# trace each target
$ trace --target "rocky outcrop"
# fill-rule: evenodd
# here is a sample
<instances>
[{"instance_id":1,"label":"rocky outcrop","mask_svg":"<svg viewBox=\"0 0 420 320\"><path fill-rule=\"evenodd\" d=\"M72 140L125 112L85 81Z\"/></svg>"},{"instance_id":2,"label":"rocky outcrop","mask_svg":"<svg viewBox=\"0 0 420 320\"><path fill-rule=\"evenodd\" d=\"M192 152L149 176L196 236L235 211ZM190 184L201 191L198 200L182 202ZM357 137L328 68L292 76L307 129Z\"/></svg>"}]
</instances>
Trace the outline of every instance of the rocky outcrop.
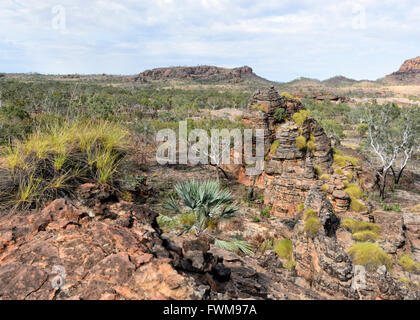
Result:
<instances>
[{"instance_id":1,"label":"rocky outcrop","mask_svg":"<svg viewBox=\"0 0 420 320\"><path fill-rule=\"evenodd\" d=\"M160 233L155 221L157 214L145 207L118 200L115 193L109 187L86 184L78 189L79 206L64 199L57 199L44 208L41 212L11 213L0 217L0 299L204 299L210 290L208 282L200 283L184 272L206 272L208 279L216 278L220 281L229 281L228 271L219 260L208 253L209 247L203 248L200 259L187 250L183 252L160 237ZM192 265L193 269L185 270L187 265Z\"/></svg>"},{"instance_id":2,"label":"rocky outcrop","mask_svg":"<svg viewBox=\"0 0 420 320\"><path fill-rule=\"evenodd\" d=\"M147 70L139 74L134 80L141 82L172 80L182 80L205 81L226 81L235 83L243 81L244 79L251 78L261 80L265 80L255 75L250 67L246 66L230 69L211 66L196 66L192 67L182 67L160 68L156 68L151 70Z\"/></svg>"},{"instance_id":3,"label":"rocky outcrop","mask_svg":"<svg viewBox=\"0 0 420 320\"><path fill-rule=\"evenodd\" d=\"M388 84L401 85L420 85L420 57L416 58L410 59L405 61L398 71L386 76L382 81Z\"/></svg>"}]
</instances>

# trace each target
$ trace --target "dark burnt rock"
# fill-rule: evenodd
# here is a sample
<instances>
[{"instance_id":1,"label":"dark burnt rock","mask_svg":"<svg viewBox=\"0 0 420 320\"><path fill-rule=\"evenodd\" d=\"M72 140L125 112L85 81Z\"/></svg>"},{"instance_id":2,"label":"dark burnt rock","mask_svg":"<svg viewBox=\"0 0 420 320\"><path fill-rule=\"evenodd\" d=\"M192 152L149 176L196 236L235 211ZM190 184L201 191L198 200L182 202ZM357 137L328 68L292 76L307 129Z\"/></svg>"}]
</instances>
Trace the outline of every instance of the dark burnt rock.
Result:
<instances>
[{"instance_id":1,"label":"dark burnt rock","mask_svg":"<svg viewBox=\"0 0 420 320\"><path fill-rule=\"evenodd\" d=\"M202 236L198 238L193 240L187 240L183 242L182 254L183 256L180 265L188 271L199 272L203 273L207 272L211 272L218 263L222 263L220 259L209 252L210 248L210 243L207 237Z\"/></svg>"},{"instance_id":2,"label":"dark burnt rock","mask_svg":"<svg viewBox=\"0 0 420 320\"><path fill-rule=\"evenodd\" d=\"M222 264L220 263L217 264L217 265L213 267L212 272L214 276L214 277L217 281L224 282L229 281L231 276L231 270Z\"/></svg>"}]
</instances>

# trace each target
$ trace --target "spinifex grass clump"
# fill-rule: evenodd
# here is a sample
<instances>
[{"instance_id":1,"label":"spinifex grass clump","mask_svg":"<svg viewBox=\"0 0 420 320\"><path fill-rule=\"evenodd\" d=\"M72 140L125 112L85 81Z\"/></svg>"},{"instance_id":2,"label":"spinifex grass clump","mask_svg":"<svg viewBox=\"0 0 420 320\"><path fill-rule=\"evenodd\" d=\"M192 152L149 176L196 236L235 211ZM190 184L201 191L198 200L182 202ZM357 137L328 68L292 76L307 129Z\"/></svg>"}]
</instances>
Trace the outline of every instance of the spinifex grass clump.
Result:
<instances>
[{"instance_id":1,"label":"spinifex grass clump","mask_svg":"<svg viewBox=\"0 0 420 320\"><path fill-rule=\"evenodd\" d=\"M296 147L300 150L302 150L306 148L306 138L303 136L301 135L296 138Z\"/></svg>"},{"instance_id":2,"label":"spinifex grass clump","mask_svg":"<svg viewBox=\"0 0 420 320\"><path fill-rule=\"evenodd\" d=\"M296 124L300 127L301 127L306 120L310 117L310 112L311 111L302 109L298 112L294 113L292 117Z\"/></svg>"},{"instance_id":3,"label":"spinifex grass clump","mask_svg":"<svg viewBox=\"0 0 420 320\"><path fill-rule=\"evenodd\" d=\"M361 188L356 184L347 184L347 186L345 190L344 191L349 195L351 200L350 209L355 212L359 212L366 211L367 209L365 205L360 201L358 200L363 196L363 192Z\"/></svg>"},{"instance_id":4,"label":"spinifex grass clump","mask_svg":"<svg viewBox=\"0 0 420 320\"><path fill-rule=\"evenodd\" d=\"M121 174L120 169L129 148L128 138L129 134L127 130L118 124L103 121L99 122L81 121L73 123L56 124L47 129L36 131L25 139L16 141L12 146L4 150L1 159L2 166L0 172L2 183L0 187L0 206L4 208L14 207L20 209L35 207L42 201L47 201L60 196L70 195L77 185L83 182L98 182L104 184L118 185Z\"/></svg>"},{"instance_id":5,"label":"spinifex grass clump","mask_svg":"<svg viewBox=\"0 0 420 320\"><path fill-rule=\"evenodd\" d=\"M290 271L293 269L296 264L296 263L293 259L293 245L291 240L289 239L283 239L275 243L273 250L280 258L285 259L287 261L283 264L285 268L289 270Z\"/></svg>"},{"instance_id":6,"label":"spinifex grass clump","mask_svg":"<svg viewBox=\"0 0 420 320\"><path fill-rule=\"evenodd\" d=\"M378 225L373 223L353 219L347 218L343 220L341 225L351 231L353 239L359 241L375 240L379 239L380 230Z\"/></svg>"},{"instance_id":7,"label":"spinifex grass clump","mask_svg":"<svg viewBox=\"0 0 420 320\"><path fill-rule=\"evenodd\" d=\"M315 210L311 209L307 209L304 213L304 222L305 220L304 226L304 230L309 234L313 236L317 234L321 225L319 218L318 218Z\"/></svg>"},{"instance_id":8,"label":"spinifex grass clump","mask_svg":"<svg viewBox=\"0 0 420 320\"><path fill-rule=\"evenodd\" d=\"M353 263L356 265L361 265L365 266L369 270L374 270L378 267L384 265L386 266L388 270L392 269L392 260L390 256L383 251L380 247L373 243L369 242L358 242L353 245L347 252L352 256Z\"/></svg>"}]
</instances>

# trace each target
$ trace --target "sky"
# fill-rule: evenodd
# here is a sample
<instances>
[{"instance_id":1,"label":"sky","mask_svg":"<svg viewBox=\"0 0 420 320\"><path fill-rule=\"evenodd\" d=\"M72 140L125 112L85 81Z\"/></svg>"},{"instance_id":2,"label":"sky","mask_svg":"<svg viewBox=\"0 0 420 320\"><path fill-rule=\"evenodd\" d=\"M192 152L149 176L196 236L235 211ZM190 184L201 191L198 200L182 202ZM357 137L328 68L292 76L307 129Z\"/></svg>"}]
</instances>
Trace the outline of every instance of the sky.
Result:
<instances>
[{"instance_id":1,"label":"sky","mask_svg":"<svg viewBox=\"0 0 420 320\"><path fill-rule=\"evenodd\" d=\"M6 0L0 0L0 72L15 73L37 72L45 74L134 74L157 67L211 65L230 68L248 65L260 76L275 81L289 81L299 77L309 77L323 80L336 75L340 75L359 80L364 79L375 80L397 70L406 59L420 56L420 0L267 0L261 1L239 0Z\"/></svg>"}]
</instances>

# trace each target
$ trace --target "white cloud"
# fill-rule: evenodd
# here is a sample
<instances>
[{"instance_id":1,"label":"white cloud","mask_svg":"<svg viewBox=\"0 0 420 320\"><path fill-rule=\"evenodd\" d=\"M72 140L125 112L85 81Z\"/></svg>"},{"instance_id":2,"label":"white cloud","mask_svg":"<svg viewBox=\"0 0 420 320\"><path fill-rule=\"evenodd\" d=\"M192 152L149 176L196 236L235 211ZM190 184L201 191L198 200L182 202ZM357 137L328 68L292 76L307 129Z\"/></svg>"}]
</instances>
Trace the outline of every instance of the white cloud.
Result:
<instances>
[{"instance_id":1,"label":"white cloud","mask_svg":"<svg viewBox=\"0 0 420 320\"><path fill-rule=\"evenodd\" d=\"M357 78L376 78L390 72L406 58L419 55L420 5L417 0L373 0L345 1L323 0L314 2L309 0L292 1L210 0L122 0L116 1L94 0L90 1L74 0L5 0L0 9L0 72L29 71L71 73L136 73L148 68L171 65L190 64L214 64L226 66L250 65L261 75L274 80L289 80L297 75L324 78L340 73ZM54 30L50 24L54 16L51 10L59 2L66 10L66 31ZM356 2L366 15L365 28L354 28L354 19L360 10L354 10Z\"/></svg>"}]
</instances>

